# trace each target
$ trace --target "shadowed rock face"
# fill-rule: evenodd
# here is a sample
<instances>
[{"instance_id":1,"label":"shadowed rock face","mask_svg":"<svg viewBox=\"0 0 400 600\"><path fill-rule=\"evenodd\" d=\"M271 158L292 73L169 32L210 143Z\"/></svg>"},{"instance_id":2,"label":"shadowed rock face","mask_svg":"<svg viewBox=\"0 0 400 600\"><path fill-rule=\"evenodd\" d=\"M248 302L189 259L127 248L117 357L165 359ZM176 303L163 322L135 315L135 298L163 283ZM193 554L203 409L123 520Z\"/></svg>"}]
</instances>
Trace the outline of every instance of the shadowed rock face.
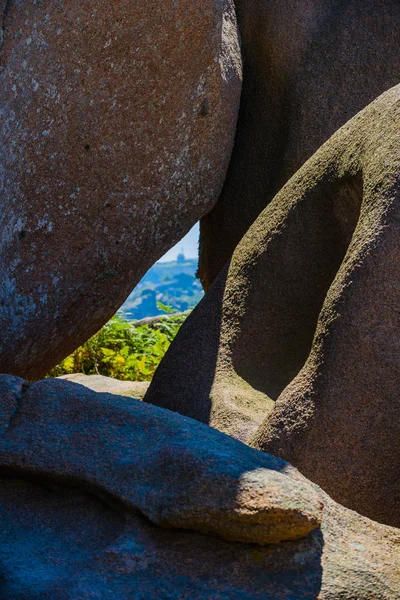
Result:
<instances>
[{"instance_id":1,"label":"shadowed rock face","mask_svg":"<svg viewBox=\"0 0 400 600\"><path fill-rule=\"evenodd\" d=\"M299 541L282 543L264 548L256 545L229 543L217 538L180 530L169 530L157 527L138 514L115 511L85 493L52 484L40 485L24 480L7 479L2 477L0 481L0 498L2 509L0 516L0 566L2 574L0 589L2 600L14 600L18 598L39 598L43 600L75 600L79 598L100 598L104 600L149 600L195 598L201 600L267 600L317 599L330 600L395 600L399 598L399 534L393 528L378 525L338 505L324 495L325 508L322 529Z\"/></svg>"},{"instance_id":2,"label":"shadowed rock face","mask_svg":"<svg viewBox=\"0 0 400 600\"><path fill-rule=\"evenodd\" d=\"M113 4L91 0L81 4L71 0L34 2L10 2L4 15L0 83L1 126L0 131L0 273L0 370L36 379L96 331L117 310L144 272L202 216L212 208L222 188L232 146L241 86L241 62L233 3L229 0L132 2L122 0Z\"/></svg>"},{"instance_id":3,"label":"shadowed rock face","mask_svg":"<svg viewBox=\"0 0 400 600\"><path fill-rule=\"evenodd\" d=\"M3 434L0 440L0 464L3 472L47 478L88 488L101 496L105 494L131 509L137 509L157 525L212 532L227 540L265 544L302 538L318 527L321 521L322 503L312 486L292 467L280 459L260 453L204 425L168 411L146 405L137 400L96 393L80 385L57 379L49 379L30 385L17 378L1 376L0 391L7 401L0 409ZM17 404L13 408L12 397Z\"/></svg>"},{"instance_id":4,"label":"shadowed rock face","mask_svg":"<svg viewBox=\"0 0 400 600\"><path fill-rule=\"evenodd\" d=\"M187 414L254 445L254 449L186 416L62 380L27 381L10 375L0 376L0 598L182 600L186 598L368 600L400 598L400 532L351 511L348 506L385 523L400 526L399 452L399 268L400 86L389 91L340 129L291 179L251 227L201 303L186 322L152 383L146 400ZM106 321L147 267L213 205L222 184L232 142L240 83L240 62L235 19L231 2L118 2L116 6L90 0L81 7L71 1L5 4L0 83L1 122L0 366L35 378ZM232 229L230 245L256 214L252 200L243 213L235 199L278 189L320 130L307 129L308 103L318 91L304 67L326 74L330 60L307 61L319 48L346 58L366 26L365 9L383 8L382 23L399 15L385 3L340 2L269 3L237 1L246 41L247 70L255 69L241 107L250 119L238 135L240 145L254 136L254 154L233 160L226 189L233 185L238 229ZM258 150L265 140L264 113L277 116L264 160L269 164L264 178ZM265 75L275 75L273 96L258 92ZM338 103L349 81L335 78L328 68ZM379 71L383 82L392 74L390 62ZM222 236L227 223L216 217L217 235ZM326 117L326 103L313 111ZM381 30L374 40L386 43Z\"/></svg>"},{"instance_id":5,"label":"shadowed rock face","mask_svg":"<svg viewBox=\"0 0 400 600\"><path fill-rule=\"evenodd\" d=\"M400 3L388 0L236 0L244 66L243 90L235 146L223 192L215 207L201 222L200 260L199 271L203 285L208 288L220 271L249 227L286 182L323 143L340 127L379 95L399 82L400 44Z\"/></svg>"},{"instance_id":6,"label":"shadowed rock face","mask_svg":"<svg viewBox=\"0 0 400 600\"><path fill-rule=\"evenodd\" d=\"M204 425L164 410L110 394L99 394L73 383L50 379L30 385L18 378L0 377L0 469L0 541L1 599L30 598L69 600L85 598L152 600L186 598L248 600L282 599L367 600L399 598L400 532L375 523L337 504L284 461L248 447ZM66 490L65 485L80 486L80 491Z\"/></svg>"},{"instance_id":7,"label":"shadowed rock face","mask_svg":"<svg viewBox=\"0 0 400 600\"><path fill-rule=\"evenodd\" d=\"M202 420L241 438L248 440L258 427L252 442L257 447L287 459L341 503L379 521L399 526L400 504L398 439L400 435L400 372L398 363L400 332L398 308L400 302L399 223L400 148L397 140L400 120L400 86L384 94L341 129L307 162L266 208L237 247L231 261L182 328L152 382L146 400ZM200 386L195 374L205 368L204 385ZM263 409L260 394L264 394L265 422L259 426ZM189 353L187 339L197 339ZM269 397L278 399L271 413ZM250 385L256 390L252 406ZM190 387L192 371L195 383ZM201 327L203 335L195 337Z\"/></svg>"}]
</instances>

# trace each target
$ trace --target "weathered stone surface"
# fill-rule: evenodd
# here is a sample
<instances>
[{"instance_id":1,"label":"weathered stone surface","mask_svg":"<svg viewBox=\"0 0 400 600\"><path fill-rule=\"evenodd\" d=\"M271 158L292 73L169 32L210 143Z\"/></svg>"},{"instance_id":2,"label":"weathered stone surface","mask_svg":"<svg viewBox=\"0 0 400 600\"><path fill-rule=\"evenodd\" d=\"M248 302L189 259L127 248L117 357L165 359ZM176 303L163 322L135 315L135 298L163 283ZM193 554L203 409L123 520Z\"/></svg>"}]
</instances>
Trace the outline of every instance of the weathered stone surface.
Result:
<instances>
[{"instance_id":1,"label":"weathered stone surface","mask_svg":"<svg viewBox=\"0 0 400 600\"><path fill-rule=\"evenodd\" d=\"M146 270L215 204L223 183L233 142L241 79L241 61L232 0L193 2L189 0L119 1L111 6L107 1L90 0L80 4L72 0L35 2L25 1L8 3L4 19L4 38L1 50L0 97L1 117L0 140L0 274L0 364L2 371L37 379L102 326L119 307Z\"/></svg>"},{"instance_id":2,"label":"weathered stone surface","mask_svg":"<svg viewBox=\"0 0 400 600\"><path fill-rule=\"evenodd\" d=\"M84 493L49 484L38 485L25 480L0 477L0 569L1 573L0 592L2 600L30 599L53 600L99 599L105 600L182 600L189 598L200 600L339 600L395 600L400 598L400 534L398 530L375 523L337 504L320 491L324 504L322 527L301 540L262 547L255 545L232 543L193 532L160 528L138 514L108 507L95 498Z\"/></svg>"},{"instance_id":3,"label":"weathered stone surface","mask_svg":"<svg viewBox=\"0 0 400 600\"><path fill-rule=\"evenodd\" d=\"M116 395L133 397L141 399L143 398L149 386L149 382L127 381L123 381L100 375L85 375L81 373L74 373L71 374L60 376L59 379L65 379L65 380L80 384L94 391L114 394Z\"/></svg>"},{"instance_id":4,"label":"weathered stone surface","mask_svg":"<svg viewBox=\"0 0 400 600\"><path fill-rule=\"evenodd\" d=\"M106 494L133 509L138 509L152 521L163 526L213 532L226 539L263 544L304 537L320 524L322 505L318 495L308 482L284 461L256 451L204 425L168 411L144 404L137 400L96 393L80 385L57 379L48 379L31 385L18 402L18 407L0 441L0 464L3 471L53 479L85 487L102 496Z\"/></svg>"},{"instance_id":5,"label":"weathered stone surface","mask_svg":"<svg viewBox=\"0 0 400 600\"><path fill-rule=\"evenodd\" d=\"M322 144L340 127L379 95L399 82L400 42L400 3L385 0L262 0L235 0L241 36L244 67L243 91L235 145L227 178L221 197L215 207L201 222L200 274L203 285L207 288L231 256L237 244L260 213L287 181Z\"/></svg>"},{"instance_id":6,"label":"weathered stone surface","mask_svg":"<svg viewBox=\"0 0 400 600\"><path fill-rule=\"evenodd\" d=\"M14 413L17 409L19 399L22 395L27 383L23 380L21 378L9 376L0 376L0 397L1 401L0 414L0 437L8 427L10 421Z\"/></svg>"},{"instance_id":7,"label":"weathered stone surface","mask_svg":"<svg viewBox=\"0 0 400 600\"><path fill-rule=\"evenodd\" d=\"M229 305L225 300L225 284L229 295L230 281L226 282L226 273L222 273L182 326L156 371L143 401L170 409L212 426L246 443L273 408L274 402L267 394L254 387L238 374L233 365L229 346L234 340L240 326L235 319L235 303L244 292L241 288L238 297L231 300ZM241 356L246 356L247 349L241 345ZM256 340L260 342L261 329Z\"/></svg>"},{"instance_id":8,"label":"weathered stone surface","mask_svg":"<svg viewBox=\"0 0 400 600\"><path fill-rule=\"evenodd\" d=\"M378 521L400 526L400 454L397 447L400 435L399 370L400 322L397 315L400 302L399 209L400 148L398 143L400 116L400 86L384 94L341 129L295 175L260 216L235 250L230 266L223 271L201 303L184 324L156 374L145 399L226 430L227 420L236 421L240 433L249 401L249 392L241 396L242 380L255 389L255 400L262 393L278 401L252 441L258 448L286 458L339 502ZM256 409L253 422L247 423L247 436L256 427L261 413ZM231 404L227 384L232 387ZM197 340L189 349L189 340ZM229 432L235 434L231 423Z\"/></svg>"}]
</instances>

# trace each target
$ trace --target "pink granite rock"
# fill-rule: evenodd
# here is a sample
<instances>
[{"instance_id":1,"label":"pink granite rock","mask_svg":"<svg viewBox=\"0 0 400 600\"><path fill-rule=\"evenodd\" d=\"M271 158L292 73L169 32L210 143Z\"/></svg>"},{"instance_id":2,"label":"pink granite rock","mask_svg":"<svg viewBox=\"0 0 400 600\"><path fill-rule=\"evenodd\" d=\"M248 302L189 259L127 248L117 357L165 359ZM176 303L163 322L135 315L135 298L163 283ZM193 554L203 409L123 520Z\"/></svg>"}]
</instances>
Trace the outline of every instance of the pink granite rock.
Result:
<instances>
[{"instance_id":1,"label":"pink granite rock","mask_svg":"<svg viewBox=\"0 0 400 600\"><path fill-rule=\"evenodd\" d=\"M334 500L377 521L400 527L400 455L398 445L400 434L400 322L398 312L400 301L400 147L399 143L400 85L383 94L336 132L281 190L239 243L231 261L183 325L157 371L144 400L200 420L292 463L308 478L320 485Z\"/></svg>"},{"instance_id":2,"label":"pink granite rock","mask_svg":"<svg viewBox=\"0 0 400 600\"><path fill-rule=\"evenodd\" d=\"M15 398L16 406L11 412L8 404L0 405L0 422L6 423L0 442L0 465L3 472L39 477L80 486L102 497L106 494L131 509L137 509L158 525L215 533L224 539L263 544L302 538L320 525L322 505L318 492L292 467L280 459L260 453L221 433L195 421L133 399L95 392L77 384L57 379L48 379L30 385L13 377L1 376L0 391L6 398Z\"/></svg>"},{"instance_id":3,"label":"pink granite rock","mask_svg":"<svg viewBox=\"0 0 400 600\"><path fill-rule=\"evenodd\" d=\"M204 425L165 410L112 394L99 394L71 382L48 380L28 386L22 379L4 376L0 377L0 395L9 402L0 404L0 422L8 425L0 431L0 593L2 600L30 599L51 600L99 599L104 600L180 600L191 598L202 600L311 600L395 600L400 598L400 531L373 522L341 506L283 461L248 447ZM293 540L261 546L266 540L278 542L277 533L285 532Z\"/></svg>"},{"instance_id":4,"label":"pink granite rock","mask_svg":"<svg viewBox=\"0 0 400 600\"><path fill-rule=\"evenodd\" d=\"M242 97L234 150L223 191L215 207L201 221L200 257L199 272L203 285L208 288L232 254L236 246L257 217L288 180L334 132L379 95L399 82L400 40L400 3L387 0L270 0L235 0L241 37L244 69Z\"/></svg>"},{"instance_id":5,"label":"pink granite rock","mask_svg":"<svg viewBox=\"0 0 400 600\"><path fill-rule=\"evenodd\" d=\"M0 330L0 370L36 379L101 327L118 308L147 269L213 206L221 190L232 146L241 85L241 63L233 0L193 2L189 0L121 1L114 3L90 0L84 3L22 0L8 5L4 18L4 37L1 51L0 94L1 117L0 140Z\"/></svg>"}]
</instances>

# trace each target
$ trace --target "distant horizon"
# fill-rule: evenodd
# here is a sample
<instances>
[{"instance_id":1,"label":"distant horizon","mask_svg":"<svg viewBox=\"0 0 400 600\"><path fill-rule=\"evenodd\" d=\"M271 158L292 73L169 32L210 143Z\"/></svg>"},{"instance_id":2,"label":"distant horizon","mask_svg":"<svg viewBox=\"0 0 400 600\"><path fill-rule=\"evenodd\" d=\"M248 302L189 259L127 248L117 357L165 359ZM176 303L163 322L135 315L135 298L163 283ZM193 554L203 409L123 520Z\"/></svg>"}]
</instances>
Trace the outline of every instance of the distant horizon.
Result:
<instances>
[{"instance_id":1,"label":"distant horizon","mask_svg":"<svg viewBox=\"0 0 400 600\"><path fill-rule=\"evenodd\" d=\"M164 256L163 258L155 262L153 266L157 264L163 264L176 263L177 261L177 256L176 258L172 258L164 259ZM198 257L190 257L183 253L184 255L184 259L185 261L189 261L198 260Z\"/></svg>"},{"instance_id":2,"label":"distant horizon","mask_svg":"<svg viewBox=\"0 0 400 600\"><path fill-rule=\"evenodd\" d=\"M169 262L176 261L179 254L183 253L187 259L197 259L198 257L199 228L199 223L196 223L193 228L189 231L187 235L172 248L163 256L156 262Z\"/></svg>"}]
</instances>

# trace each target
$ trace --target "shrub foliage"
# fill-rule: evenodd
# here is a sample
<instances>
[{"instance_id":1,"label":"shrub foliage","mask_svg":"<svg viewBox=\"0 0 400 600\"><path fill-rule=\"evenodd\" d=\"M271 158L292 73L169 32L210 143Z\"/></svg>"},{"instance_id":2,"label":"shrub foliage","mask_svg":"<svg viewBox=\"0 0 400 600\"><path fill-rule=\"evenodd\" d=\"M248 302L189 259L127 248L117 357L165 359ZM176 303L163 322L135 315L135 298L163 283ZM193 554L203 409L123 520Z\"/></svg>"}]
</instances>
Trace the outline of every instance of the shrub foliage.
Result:
<instances>
[{"instance_id":1,"label":"shrub foliage","mask_svg":"<svg viewBox=\"0 0 400 600\"><path fill-rule=\"evenodd\" d=\"M117 314L97 333L49 372L48 377L81 372L87 375L99 374L123 380L144 381L150 381L158 365L178 331L187 314L171 315L151 324L136 325Z\"/></svg>"}]
</instances>

